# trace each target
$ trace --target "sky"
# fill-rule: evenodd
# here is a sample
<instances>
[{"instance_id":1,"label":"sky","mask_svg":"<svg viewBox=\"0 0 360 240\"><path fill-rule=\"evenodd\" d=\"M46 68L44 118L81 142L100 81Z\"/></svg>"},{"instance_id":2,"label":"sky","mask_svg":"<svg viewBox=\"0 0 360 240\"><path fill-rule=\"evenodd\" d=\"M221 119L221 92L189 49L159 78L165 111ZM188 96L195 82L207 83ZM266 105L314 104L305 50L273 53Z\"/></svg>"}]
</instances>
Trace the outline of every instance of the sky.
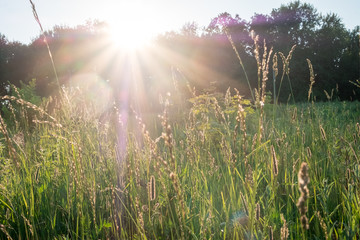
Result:
<instances>
[{"instance_id":1,"label":"sky","mask_svg":"<svg viewBox=\"0 0 360 240\"><path fill-rule=\"evenodd\" d=\"M242 19L249 20L255 13L270 14L273 9L289 2L288 0L170 0L33 0L37 10L40 20L45 30L50 30L53 26L58 25L74 26L84 24L86 20L93 19L103 20L112 23L114 26L120 22L137 22L138 25L146 26L144 29L150 34L155 34L173 30L179 30L186 22L196 22L200 26L205 26L209 24L211 19L223 12L227 12L233 15L238 14ZM40 30L33 16L31 6L29 0L0 0L0 33L6 36L9 41L19 41L26 44L30 43L34 38L40 34ZM302 2L311 3L321 14L336 13L341 18L347 29L353 29L356 25L360 25L360 15L358 11L360 8L360 0L308 0Z\"/></svg>"}]
</instances>

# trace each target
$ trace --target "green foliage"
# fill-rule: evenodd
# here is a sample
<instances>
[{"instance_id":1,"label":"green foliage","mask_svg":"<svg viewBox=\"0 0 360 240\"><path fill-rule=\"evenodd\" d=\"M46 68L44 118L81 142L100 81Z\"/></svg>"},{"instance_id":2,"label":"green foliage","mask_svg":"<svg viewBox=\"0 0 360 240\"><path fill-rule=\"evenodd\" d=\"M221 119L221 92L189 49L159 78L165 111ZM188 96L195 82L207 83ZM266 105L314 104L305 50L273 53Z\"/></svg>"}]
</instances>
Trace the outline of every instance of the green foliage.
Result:
<instances>
[{"instance_id":1,"label":"green foliage","mask_svg":"<svg viewBox=\"0 0 360 240\"><path fill-rule=\"evenodd\" d=\"M268 105L255 109L250 106L250 102L228 92L225 96L213 93L195 96L190 100L192 107L182 109L184 119L173 118L165 112L162 118L164 128L161 136L153 140L148 134L140 118L129 118L139 123L140 128L135 127L126 134L115 134L125 130L109 115L108 121L99 122L93 112L96 105L90 101L82 101L84 92L65 91L52 116L42 113L41 108L24 110L24 114L36 114L34 127L13 129L2 124L0 156L0 238L52 239L56 238L175 239L262 239L270 237L270 227L275 240L280 238L284 222L281 215L286 219L289 239L327 239L335 237L342 239L356 238L360 233L358 227L360 216L358 187L360 183L358 162L359 156L360 127L358 121L360 106L358 102L313 103L297 105ZM298 173L301 162L308 163L310 181L306 215L309 220L309 230L301 229L300 216L296 204L300 195L298 188ZM125 148L121 147L121 140L125 135L127 139ZM261 132L262 138L255 137Z\"/></svg>"},{"instance_id":2,"label":"green foliage","mask_svg":"<svg viewBox=\"0 0 360 240\"><path fill-rule=\"evenodd\" d=\"M18 91L20 95L19 97L26 101L27 101L38 106L42 103L43 99L39 96L37 95L36 88L36 79L32 79L28 84L25 84L25 83L21 81L20 83L21 85Z\"/></svg>"}]
</instances>

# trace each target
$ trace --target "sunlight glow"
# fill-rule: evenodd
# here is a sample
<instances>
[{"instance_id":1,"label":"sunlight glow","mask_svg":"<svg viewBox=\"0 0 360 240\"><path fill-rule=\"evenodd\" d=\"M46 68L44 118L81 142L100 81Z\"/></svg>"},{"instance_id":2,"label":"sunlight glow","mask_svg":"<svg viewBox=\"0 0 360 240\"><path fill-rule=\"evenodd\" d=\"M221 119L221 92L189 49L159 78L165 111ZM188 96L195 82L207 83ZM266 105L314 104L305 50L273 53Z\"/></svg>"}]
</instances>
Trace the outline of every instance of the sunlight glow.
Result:
<instances>
[{"instance_id":1,"label":"sunlight glow","mask_svg":"<svg viewBox=\"0 0 360 240\"><path fill-rule=\"evenodd\" d=\"M155 36L159 33L159 26L156 12L148 6L134 2L126 1L128 2L122 2L115 6L107 17L110 26L109 30L111 39L115 46L126 50L131 51L136 50L148 44L152 39Z\"/></svg>"}]
</instances>

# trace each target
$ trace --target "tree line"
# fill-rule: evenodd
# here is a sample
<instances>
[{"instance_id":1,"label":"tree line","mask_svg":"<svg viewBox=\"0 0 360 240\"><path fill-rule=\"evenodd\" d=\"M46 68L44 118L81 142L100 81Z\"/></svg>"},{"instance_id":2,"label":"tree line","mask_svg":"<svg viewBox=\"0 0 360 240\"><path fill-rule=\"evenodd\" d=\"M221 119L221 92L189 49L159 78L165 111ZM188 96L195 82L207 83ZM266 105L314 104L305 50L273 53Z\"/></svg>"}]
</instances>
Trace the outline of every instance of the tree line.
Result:
<instances>
[{"instance_id":1,"label":"tree line","mask_svg":"<svg viewBox=\"0 0 360 240\"><path fill-rule=\"evenodd\" d=\"M221 92L229 87L237 87L244 96L251 98L246 76L252 89L258 85L257 72L257 65L254 55L254 42L251 35L258 35L260 52L264 50L264 40L268 49L273 46L273 51L279 58L279 69L283 71L279 52L286 57L293 47L292 57L289 67L289 81L280 81L279 77L275 78L270 66L268 86L269 94L279 94L278 101L287 102L291 91L295 101L306 101L310 76L307 59L311 60L315 74L315 83L312 89L317 100L325 100L330 96L342 100L360 100L360 92L351 82L360 78L360 62L359 58L360 30L359 25L351 30L346 29L340 17L333 13L322 15L310 4L295 1L274 9L270 14L256 14L248 21L243 19L238 15L233 16L228 13L222 13L211 20L208 26L200 28L196 23L187 23L178 31L169 32L160 35L154 40L154 44L146 52L139 52L136 56L142 80L146 86L156 85L156 81L186 80L199 89L205 90L212 86ZM57 26L37 37L29 45L7 40L6 36L0 34L0 95L10 92L9 83L17 86L35 79L37 92L40 96L50 96L57 87L47 48L44 39L49 44L59 78L60 84L64 84L77 73L94 72L103 79L107 79L114 88L128 66L123 53L114 51L108 36L106 23L94 20L75 27ZM241 58L244 70L240 65L233 48L236 48ZM234 46L229 41L230 35Z\"/></svg>"}]
</instances>

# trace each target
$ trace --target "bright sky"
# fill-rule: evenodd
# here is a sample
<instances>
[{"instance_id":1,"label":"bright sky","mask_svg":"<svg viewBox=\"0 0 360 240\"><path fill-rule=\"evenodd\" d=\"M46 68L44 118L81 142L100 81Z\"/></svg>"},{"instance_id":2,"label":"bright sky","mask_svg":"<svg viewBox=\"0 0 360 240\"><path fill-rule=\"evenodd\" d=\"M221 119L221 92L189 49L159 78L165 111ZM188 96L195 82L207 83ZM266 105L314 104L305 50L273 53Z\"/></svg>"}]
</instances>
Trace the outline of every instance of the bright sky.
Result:
<instances>
[{"instance_id":1,"label":"bright sky","mask_svg":"<svg viewBox=\"0 0 360 240\"><path fill-rule=\"evenodd\" d=\"M217 16L218 14L226 11L233 15L239 14L241 18L248 20L256 13L269 14L273 8L278 8L283 3L289 2L286 0L176 0L76 0L33 0L36 6L39 17L45 29L50 29L56 25L60 25L75 26L80 24L84 24L87 19L98 19L112 22L114 25L116 22L135 21L144 24L147 31L151 34L155 32L161 32L180 29L185 23L195 21L201 26L208 25L211 19ZM19 41L24 43L28 43L40 33L39 28L33 17L31 7L29 1L25 0L0 0L0 33L5 35L10 41L14 40ZM331 12L338 14L342 19L347 29L353 29L356 25L360 25L360 0L307 0L306 2L311 4L320 12L324 14Z\"/></svg>"}]
</instances>

